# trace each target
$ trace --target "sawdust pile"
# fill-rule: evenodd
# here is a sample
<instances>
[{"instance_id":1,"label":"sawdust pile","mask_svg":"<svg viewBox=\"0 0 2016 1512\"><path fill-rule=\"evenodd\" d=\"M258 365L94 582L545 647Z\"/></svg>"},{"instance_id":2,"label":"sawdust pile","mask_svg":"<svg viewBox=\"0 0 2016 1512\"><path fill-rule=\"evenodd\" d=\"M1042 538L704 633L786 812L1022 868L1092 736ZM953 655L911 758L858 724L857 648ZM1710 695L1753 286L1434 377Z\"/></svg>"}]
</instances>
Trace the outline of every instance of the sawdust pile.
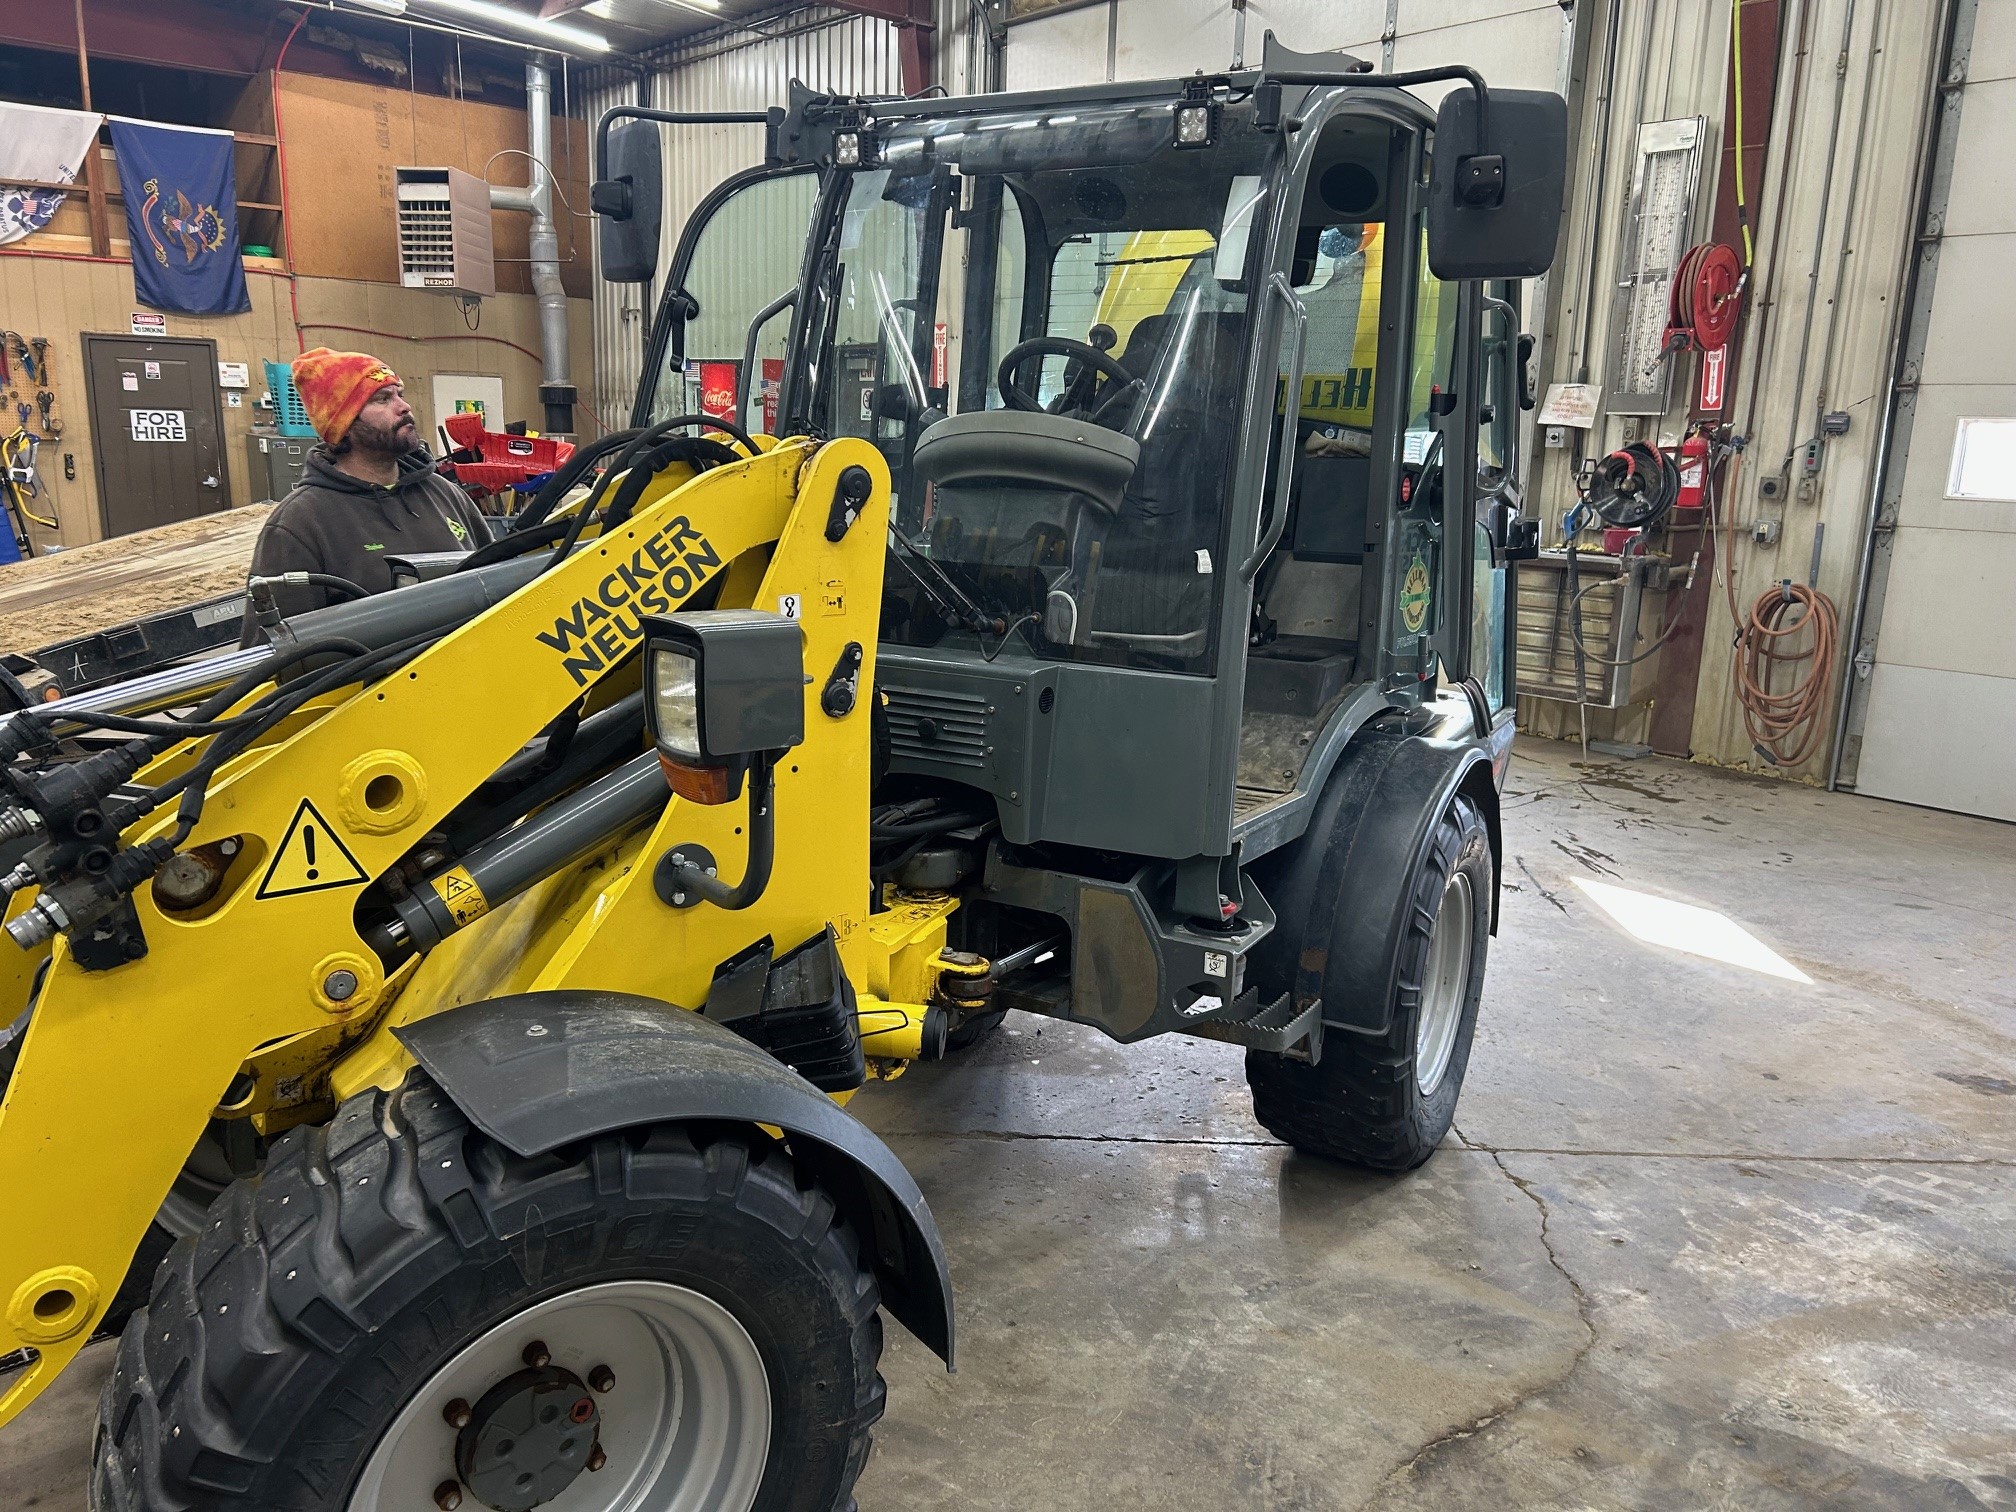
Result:
<instances>
[{"instance_id":1,"label":"sawdust pile","mask_svg":"<svg viewBox=\"0 0 2016 1512\"><path fill-rule=\"evenodd\" d=\"M0 568L0 651L26 654L50 644L242 589L259 531L273 504L251 505L106 540Z\"/></svg>"}]
</instances>

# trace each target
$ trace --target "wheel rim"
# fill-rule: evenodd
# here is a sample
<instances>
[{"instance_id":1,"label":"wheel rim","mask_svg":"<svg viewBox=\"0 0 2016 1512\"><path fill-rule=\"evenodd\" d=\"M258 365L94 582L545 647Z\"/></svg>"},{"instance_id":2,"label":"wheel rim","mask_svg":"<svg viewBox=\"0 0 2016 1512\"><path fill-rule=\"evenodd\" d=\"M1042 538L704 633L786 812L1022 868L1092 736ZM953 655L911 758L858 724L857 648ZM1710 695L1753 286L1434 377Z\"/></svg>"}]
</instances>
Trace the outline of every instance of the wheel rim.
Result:
<instances>
[{"instance_id":1,"label":"wheel rim","mask_svg":"<svg viewBox=\"0 0 2016 1512\"><path fill-rule=\"evenodd\" d=\"M1467 875L1460 870L1451 872L1430 936L1420 1014L1417 1023L1415 1065L1417 1083L1423 1096L1432 1096L1444 1080L1452 1058L1468 987L1474 926L1473 888Z\"/></svg>"},{"instance_id":2,"label":"wheel rim","mask_svg":"<svg viewBox=\"0 0 2016 1512\"><path fill-rule=\"evenodd\" d=\"M491 1328L437 1371L402 1410L369 1459L348 1504L348 1512L420 1512L437 1504L436 1491L456 1482L457 1429L443 1414L453 1403L477 1403L499 1382L526 1369L528 1349L542 1344L553 1366L594 1384L603 1465L581 1474L542 1507L550 1512L748 1512L761 1485L771 1435L771 1395L761 1355L743 1325L721 1305L689 1288L635 1279L586 1287L536 1305ZM460 1503L465 1512L479 1512L487 1504L462 1486ZM613 1386L601 1390L598 1367L613 1373Z\"/></svg>"}]
</instances>

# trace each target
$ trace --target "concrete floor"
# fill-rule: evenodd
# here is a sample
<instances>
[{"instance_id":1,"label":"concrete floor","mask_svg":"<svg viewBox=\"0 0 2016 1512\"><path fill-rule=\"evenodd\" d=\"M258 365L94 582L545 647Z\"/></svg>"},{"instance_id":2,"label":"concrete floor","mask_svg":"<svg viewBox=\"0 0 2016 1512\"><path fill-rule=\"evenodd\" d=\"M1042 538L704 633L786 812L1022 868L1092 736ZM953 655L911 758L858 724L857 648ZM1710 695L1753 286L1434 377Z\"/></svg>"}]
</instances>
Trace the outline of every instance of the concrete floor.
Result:
<instances>
[{"instance_id":1,"label":"concrete floor","mask_svg":"<svg viewBox=\"0 0 2016 1512\"><path fill-rule=\"evenodd\" d=\"M1124 1051L1089 1031L1022 1017L964 1060L923 1070L854 1104L917 1172L944 1230L961 1299L958 1376L894 1330L885 1364L892 1402L859 1497L864 1510L1166 1508L2016 1508L2016 829L1668 763L1582 762L1572 746L1523 742L1507 796L1508 890L1456 1137L1412 1177L1372 1178L1284 1151L1251 1122L1237 1051L1173 1038ZM0 1441L0 1508L81 1509L93 1396L109 1363L101 1345ZM1637 942L1594 905L1578 878L1642 889L1725 912L1813 980L1799 983Z\"/></svg>"}]
</instances>

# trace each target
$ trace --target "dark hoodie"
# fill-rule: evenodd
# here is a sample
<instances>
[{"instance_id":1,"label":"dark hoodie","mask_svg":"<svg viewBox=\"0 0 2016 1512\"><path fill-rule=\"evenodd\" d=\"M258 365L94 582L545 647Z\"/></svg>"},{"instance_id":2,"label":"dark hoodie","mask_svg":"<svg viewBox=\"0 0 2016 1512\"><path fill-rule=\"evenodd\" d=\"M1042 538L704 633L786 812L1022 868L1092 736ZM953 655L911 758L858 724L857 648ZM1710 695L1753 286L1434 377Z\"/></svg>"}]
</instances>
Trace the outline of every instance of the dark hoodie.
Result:
<instances>
[{"instance_id":1,"label":"dark hoodie","mask_svg":"<svg viewBox=\"0 0 2016 1512\"><path fill-rule=\"evenodd\" d=\"M458 486L434 471L434 462L422 448L401 459L399 477L389 489L341 473L325 446L310 452L299 485L276 507L263 526L254 553L251 576L271 576L289 572L318 572L344 578L375 594L395 586L386 556L475 549L491 538L481 513ZM276 588L275 597L282 614L291 616L341 600L345 595L317 586ZM248 607L240 644L256 645L264 640Z\"/></svg>"}]
</instances>

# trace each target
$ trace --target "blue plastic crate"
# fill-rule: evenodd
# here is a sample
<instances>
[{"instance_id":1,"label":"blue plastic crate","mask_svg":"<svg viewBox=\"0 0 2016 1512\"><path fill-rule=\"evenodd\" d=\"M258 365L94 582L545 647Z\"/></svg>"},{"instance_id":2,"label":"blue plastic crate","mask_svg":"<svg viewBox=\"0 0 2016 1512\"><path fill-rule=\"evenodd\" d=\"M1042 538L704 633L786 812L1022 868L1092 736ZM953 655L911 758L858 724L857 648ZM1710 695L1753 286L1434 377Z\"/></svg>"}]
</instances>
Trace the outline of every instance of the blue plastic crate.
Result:
<instances>
[{"instance_id":1,"label":"blue plastic crate","mask_svg":"<svg viewBox=\"0 0 2016 1512\"><path fill-rule=\"evenodd\" d=\"M267 360L264 364L267 386L273 400L275 424L279 434L296 437L312 437L317 434L308 419L292 378L290 365Z\"/></svg>"}]
</instances>

